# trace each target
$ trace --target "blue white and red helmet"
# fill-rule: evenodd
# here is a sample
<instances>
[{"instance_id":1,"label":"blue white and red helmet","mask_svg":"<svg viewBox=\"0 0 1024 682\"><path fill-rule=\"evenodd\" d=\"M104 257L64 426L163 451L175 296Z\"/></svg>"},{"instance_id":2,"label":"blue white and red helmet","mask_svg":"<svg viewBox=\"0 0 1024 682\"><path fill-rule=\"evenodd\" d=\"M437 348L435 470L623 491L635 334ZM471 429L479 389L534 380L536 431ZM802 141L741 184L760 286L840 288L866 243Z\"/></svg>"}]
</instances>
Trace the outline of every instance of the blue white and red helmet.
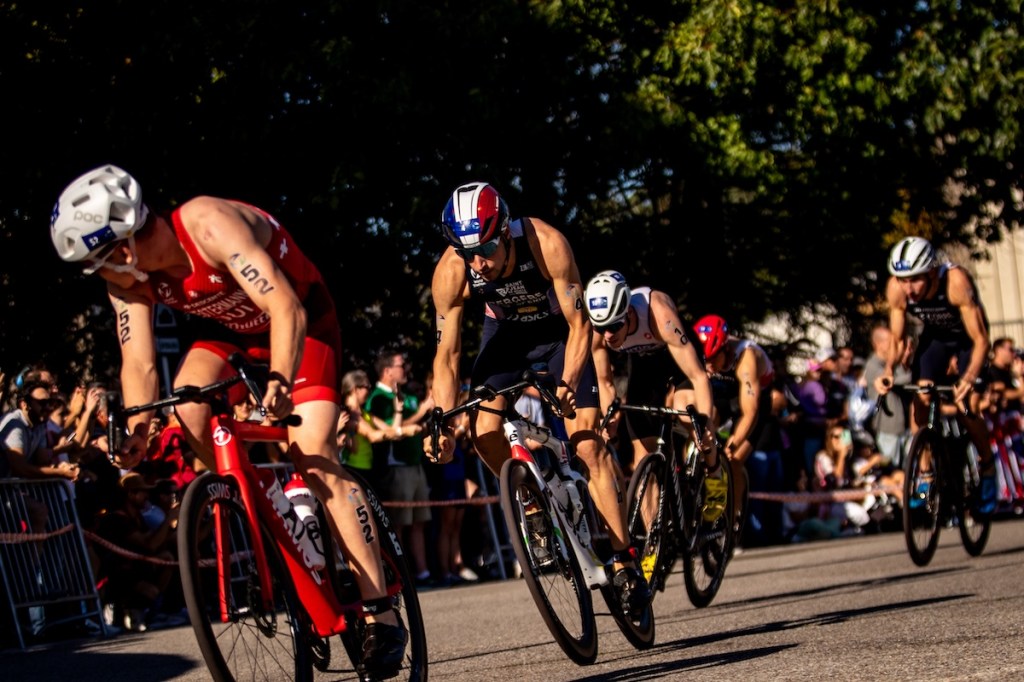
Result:
<instances>
[{"instance_id":1,"label":"blue white and red helmet","mask_svg":"<svg viewBox=\"0 0 1024 682\"><path fill-rule=\"evenodd\" d=\"M441 226L445 237L450 244L457 248L473 248L494 240L507 232L509 224L509 209L500 195L491 185L481 182L473 182L458 187L449 199L442 213Z\"/></svg>"}]
</instances>

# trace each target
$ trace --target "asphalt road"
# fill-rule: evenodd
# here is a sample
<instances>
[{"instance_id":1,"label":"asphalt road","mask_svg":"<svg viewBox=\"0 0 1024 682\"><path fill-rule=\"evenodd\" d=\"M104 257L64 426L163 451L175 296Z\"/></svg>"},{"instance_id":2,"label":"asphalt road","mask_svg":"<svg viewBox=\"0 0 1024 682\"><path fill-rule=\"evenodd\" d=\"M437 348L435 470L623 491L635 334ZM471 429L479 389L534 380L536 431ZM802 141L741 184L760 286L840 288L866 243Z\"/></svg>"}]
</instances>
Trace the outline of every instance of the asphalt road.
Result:
<instances>
[{"instance_id":1,"label":"asphalt road","mask_svg":"<svg viewBox=\"0 0 1024 682\"><path fill-rule=\"evenodd\" d=\"M726 680L1020 680L1024 672L1024 519L997 521L984 555L973 559L962 550L956 530L944 532L938 552L929 567L918 568L908 558L901 534L888 534L745 551L733 560L719 596L709 608L698 610L689 604L679 574L673 577L667 590L656 597L657 639L652 650L637 652L622 638L597 594L599 653L596 663L584 668L571 663L551 641L523 581L490 582L422 593L421 597L427 621L431 679L458 682L504 680ZM189 626L112 637L63 641L24 651L0 651L0 667L6 680L74 679L78 682L119 682L123 680L209 680ZM338 669L318 676L318 680L354 680L339 644L333 648Z\"/></svg>"}]
</instances>

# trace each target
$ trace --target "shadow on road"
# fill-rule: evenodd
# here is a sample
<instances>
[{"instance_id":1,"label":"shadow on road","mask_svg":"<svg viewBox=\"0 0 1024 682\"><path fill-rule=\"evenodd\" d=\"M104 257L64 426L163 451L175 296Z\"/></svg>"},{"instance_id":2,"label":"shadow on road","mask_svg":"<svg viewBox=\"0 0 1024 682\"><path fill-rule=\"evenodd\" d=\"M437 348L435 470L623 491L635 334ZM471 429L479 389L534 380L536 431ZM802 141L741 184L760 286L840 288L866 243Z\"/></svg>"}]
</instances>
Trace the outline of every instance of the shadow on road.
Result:
<instances>
[{"instance_id":1,"label":"shadow on road","mask_svg":"<svg viewBox=\"0 0 1024 682\"><path fill-rule=\"evenodd\" d=\"M154 682L176 678L196 668L196 662L174 654L136 653L118 653L109 640L102 650L84 650L74 653L73 674L69 669L69 659L65 654L74 648L74 642L63 642L60 656L44 649L6 652L0 658L0 667L6 680L49 680L65 679L72 675L76 682L136 682L143 679Z\"/></svg>"}]
</instances>

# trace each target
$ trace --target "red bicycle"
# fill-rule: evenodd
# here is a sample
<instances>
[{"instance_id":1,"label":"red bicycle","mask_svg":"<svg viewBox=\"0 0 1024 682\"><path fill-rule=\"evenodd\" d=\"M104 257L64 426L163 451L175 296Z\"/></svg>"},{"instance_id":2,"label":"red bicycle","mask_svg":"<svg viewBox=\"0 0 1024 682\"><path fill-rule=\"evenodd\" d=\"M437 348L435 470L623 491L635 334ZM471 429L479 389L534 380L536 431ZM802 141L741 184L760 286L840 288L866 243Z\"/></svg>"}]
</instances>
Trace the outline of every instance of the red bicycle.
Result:
<instances>
[{"instance_id":1,"label":"red bicycle","mask_svg":"<svg viewBox=\"0 0 1024 682\"><path fill-rule=\"evenodd\" d=\"M206 472L189 485L182 502L179 518L178 547L182 586L189 614L201 651L215 681L280 679L313 680L313 668L328 671L331 659L330 637L337 634L361 680L376 679L362 666L361 655L365 630L360 593L342 551L328 531L321 535L322 549L280 490L280 484L273 472L253 466L244 443L286 442L289 420L272 425L235 421L224 398L227 388L244 381L258 406L262 401L260 383L254 378L259 370L237 354L228 359L239 374L203 387L181 386L167 397L144 405L121 408L117 394L109 396L111 453L117 451L124 416L188 402L204 402L214 407L210 427L215 450L216 472ZM394 675L413 681L427 681L427 649L419 600L394 527L373 490L356 474L349 471L362 486L366 501L357 511L374 519L392 607L410 631L404 663ZM319 528L329 528L324 509L316 509Z\"/></svg>"}]
</instances>

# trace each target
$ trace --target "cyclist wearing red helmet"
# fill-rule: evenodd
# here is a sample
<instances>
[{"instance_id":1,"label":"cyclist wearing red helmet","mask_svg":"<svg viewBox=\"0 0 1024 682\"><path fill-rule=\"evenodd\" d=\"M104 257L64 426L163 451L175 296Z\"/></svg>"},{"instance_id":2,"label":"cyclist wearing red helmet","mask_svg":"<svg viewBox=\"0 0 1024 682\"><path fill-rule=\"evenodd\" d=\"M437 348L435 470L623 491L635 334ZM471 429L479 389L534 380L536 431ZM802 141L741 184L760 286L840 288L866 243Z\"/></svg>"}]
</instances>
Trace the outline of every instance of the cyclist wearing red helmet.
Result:
<instances>
[{"instance_id":1,"label":"cyclist wearing red helmet","mask_svg":"<svg viewBox=\"0 0 1024 682\"><path fill-rule=\"evenodd\" d=\"M510 223L507 205L491 184L473 182L456 188L441 215L441 229L449 244L436 265L431 286L437 330L433 391L436 406L448 411L455 407L459 388L464 302L471 297L483 300L485 315L482 343L470 377L472 386L487 383L498 390L519 380L523 371L542 362L559 380L557 395L566 414L576 413L574 418L563 420L577 456L586 468L595 506L607 526L614 555L612 581L626 610L637 615L647 607L652 594L628 551L630 544L615 466L598 432L599 398L590 350L591 326L583 306L581 277L571 248L563 234L541 219L524 217ZM511 453L501 429L501 417L488 409L471 413L473 442L483 460L496 476ZM451 459L455 434L448 428L443 429L435 455L429 437L425 445L428 455L444 464ZM503 396L484 406L500 410L506 405Z\"/></svg>"},{"instance_id":2,"label":"cyclist wearing red helmet","mask_svg":"<svg viewBox=\"0 0 1024 682\"><path fill-rule=\"evenodd\" d=\"M727 497L727 482L721 475L713 432L708 429L713 407L711 386L702 364L700 355L688 338L674 302L667 293L646 287L630 288L622 274L611 269L596 274L587 284L584 300L593 328L592 352L597 373L603 411L608 409L616 394L610 350L626 354L628 361L628 382L625 392L631 402L638 405L671 406L681 410L693 403L705 421L696 428L704 436L701 447L707 459L710 473L706 479L705 520L715 522L724 510ZM621 419L633 446L634 466L648 453L654 450L660 427L658 418L636 412L618 412L615 420ZM619 425L614 423L609 425L610 431Z\"/></svg>"},{"instance_id":3,"label":"cyclist wearing red helmet","mask_svg":"<svg viewBox=\"0 0 1024 682\"><path fill-rule=\"evenodd\" d=\"M722 317L715 315L705 315L693 327L702 346L706 368L712 379L715 407L713 418L716 428L732 419L729 436L725 445L735 483L737 503L745 497L746 478L743 474L746 460L754 450L766 422L762 416L771 412L771 384L774 378L774 370L770 359L762 347L750 340L736 338L730 335L728 325Z\"/></svg>"}]
</instances>

